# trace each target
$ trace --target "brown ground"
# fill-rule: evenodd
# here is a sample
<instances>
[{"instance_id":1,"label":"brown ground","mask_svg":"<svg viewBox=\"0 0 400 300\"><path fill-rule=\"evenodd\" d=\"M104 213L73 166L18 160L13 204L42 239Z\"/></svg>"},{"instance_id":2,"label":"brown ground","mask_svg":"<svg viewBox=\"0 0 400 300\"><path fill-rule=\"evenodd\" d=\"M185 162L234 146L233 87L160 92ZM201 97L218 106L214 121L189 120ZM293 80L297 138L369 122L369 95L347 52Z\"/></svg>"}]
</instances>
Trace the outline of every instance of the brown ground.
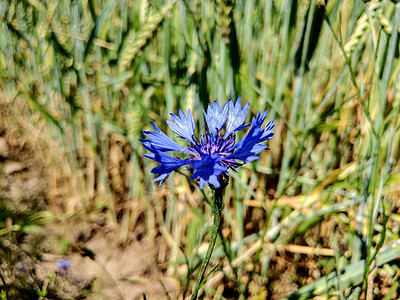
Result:
<instances>
[{"instance_id":1,"label":"brown ground","mask_svg":"<svg viewBox=\"0 0 400 300\"><path fill-rule=\"evenodd\" d=\"M64 222L53 218L55 214L59 218L60 207L55 207L47 179L49 163L37 148L36 141L17 127L12 121L3 118L0 123L0 206L2 217L0 221L5 219L4 225L11 232L0 235L0 267L8 285L11 299L34 299L38 296L31 292L35 289L47 290L47 299L143 299L143 293L149 299L166 299L168 296L175 300L178 292L178 284L176 280L167 276L157 266L155 248L145 237L138 242L134 232L129 238L130 242L122 246L118 244L115 234L107 231L101 223L90 224L82 215L64 218ZM63 275L55 272L56 261L62 258L71 258L71 266L67 275ZM54 215L48 214L50 218L32 218L32 214L50 209ZM24 224L18 228L14 226L19 224ZM44 222L44 227L38 226Z\"/></svg>"}]
</instances>

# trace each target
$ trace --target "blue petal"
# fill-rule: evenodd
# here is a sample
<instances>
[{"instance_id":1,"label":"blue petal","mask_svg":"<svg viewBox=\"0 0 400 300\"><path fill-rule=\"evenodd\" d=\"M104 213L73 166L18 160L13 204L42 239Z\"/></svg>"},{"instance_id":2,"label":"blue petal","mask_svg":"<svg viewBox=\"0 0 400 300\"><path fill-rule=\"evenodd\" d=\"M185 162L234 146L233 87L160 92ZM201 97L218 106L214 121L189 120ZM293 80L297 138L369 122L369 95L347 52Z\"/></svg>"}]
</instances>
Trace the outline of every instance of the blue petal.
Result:
<instances>
[{"instance_id":1,"label":"blue petal","mask_svg":"<svg viewBox=\"0 0 400 300\"><path fill-rule=\"evenodd\" d=\"M166 174L163 174L158 177L153 179L151 182L154 182L152 183L159 181L158 187L159 185L159 188L162 184L164 180L168 178L170 173Z\"/></svg>"},{"instance_id":2,"label":"blue petal","mask_svg":"<svg viewBox=\"0 0 400 300\"><path fill-rule=\"evenodd\" d=\"M215 155L205 155L201 157L197 160L192 160L192 166L194 170L193 174L191 179L195 179L200 178L200 189L202 189L207 182L211 184L216 188L220 188L220 182L219 184L218 176L227 171L227 168L219 163L221 159L220 155L213 154Z\"/></svg>"},{"instance_id":3,"label":"blue petal","mask_svg":"<svg viewBox=\"0 0 400 300\"><path fill-rule=\"evenodd\" d=\"M270 121L264 129L260 128L264 122L266 118L267 112L265 112L261 115L259 111L257 118L253 118L252 127L243 139L233 146L233 150L236 148L235 152L228 156L227 159L236 159L241 160L246 163L260 158L255 155L266 149L269 147L259 144L263 142L272 138L274 134L272 130L276 122Z\"/></svg>"},{"instance_id":4,"label":"blue petal","mask_svg":"<svg viewBox=\"0 0 400 300\"><path fill-rule=\"evenodd\" d=\"M172 113L170 115L172 116L173 122L168 120L166 121L171 129L181 138L184 138L190 141L190 142L195 143L194 136L195 126L193 117L191 112L189 108L187 115L187 117L184 113L180 108L179 113L179 117Z\"/></svg>"},{"instance_id":5,"label":"blue petal","mask_svg":"<svg viewBox=\"0 0 400 300\"><path fill-rule=\"evenodd\" d=\"M144 154L144 156L151 159L161 164L160 165L152 169L150 173L157 174L162 175L152 180L151 182L160 181L159 186L161 185L164 180L168 177L171 172L182 166L189 165L192 163L192 159L180 159L172 157L159 150L148 144L143 144L145 148L152 153Z\"/></svg>"},{"instance_id":6,"label":"blue petal","mask_svg":"<svg viewBox=\"0 0 400 300\"><path fill-rule=\"evenodd\" d=\"M227 123L226 130L224 137L225 140L230 134L231 134L235 131L240 130L248 126L249 126L249 124L245 125L242 125L247 117L247 113L249 108L249 103L247 103L242 109L241 106L241 101L239 97L238 99L235 105L234 105L233 101L229 99L229 110Z\"/></svg>"},{"instance_id":7,"label":"blue petal","mask_svg":"<svg viewBox=\"0 0 400 300\"><path fill-rule=\"evenodd\" d=\"M207 114L203 108L203 111L209 131L212 136L215 136L217 132L221 130L225 124L227 119L228 111L228 106L226 102L222 109L221 110L217 101L214 101L213 105L212 107L209 103L207 110Z\"/></svg>"},{"instance_id":8,"label":"blue petal","mask_svg":"<svg viewBox=\"0 0 400 300\"><path fill-rule=\"evenodd\" d=\"M192 151L181 146L175 142L159 129L154 123L150 122L150 123L154 128L155 132L149 131L143 131L144 134L150 138L148 139L139 139L142 143L143 145L152 146L157 149L163 152L172 151L176 151L186 153L193 154Z\"/></svg>"}]
</instances>

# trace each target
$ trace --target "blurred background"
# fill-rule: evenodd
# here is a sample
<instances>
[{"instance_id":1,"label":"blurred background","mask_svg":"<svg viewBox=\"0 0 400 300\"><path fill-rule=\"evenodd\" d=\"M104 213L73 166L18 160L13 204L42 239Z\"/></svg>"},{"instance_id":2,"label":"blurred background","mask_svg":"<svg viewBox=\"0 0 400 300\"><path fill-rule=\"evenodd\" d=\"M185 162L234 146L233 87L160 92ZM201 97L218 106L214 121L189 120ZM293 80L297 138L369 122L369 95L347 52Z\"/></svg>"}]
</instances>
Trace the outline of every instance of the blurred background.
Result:
<instances>
[{"instance_id":1,"label":"blurred background","mask_svg":"<svg viewBox=\"0 0 400 300\"><path fill-rule=\"evenodd\" d=\"M200 295L201 299L352 299L396 299L400 297L399 276L400 169L399 164L400 117L399 38L400 5L397 1L323 0L206 1L108 0L0 0L0 247L1 299L183 299L191 295L207 247L212 224L211 191L208 187L201 191L185 172L172 174L161 188L150 182L156 176L150 172L157 164L141 156L146 152L138 140L144 137L142 130L151 130L150 120L171 137L176 135L165 125L170 113L191 109L199 132L205 127L202 109L215 99L223 105L229 98L251 104L247 122L260 111L268 111L267 120L276 120L275 135L259 160L240 168L238 174L233 174L225 194L222 228L208 271L215 267Z\"/></svg>"}]
</instances>

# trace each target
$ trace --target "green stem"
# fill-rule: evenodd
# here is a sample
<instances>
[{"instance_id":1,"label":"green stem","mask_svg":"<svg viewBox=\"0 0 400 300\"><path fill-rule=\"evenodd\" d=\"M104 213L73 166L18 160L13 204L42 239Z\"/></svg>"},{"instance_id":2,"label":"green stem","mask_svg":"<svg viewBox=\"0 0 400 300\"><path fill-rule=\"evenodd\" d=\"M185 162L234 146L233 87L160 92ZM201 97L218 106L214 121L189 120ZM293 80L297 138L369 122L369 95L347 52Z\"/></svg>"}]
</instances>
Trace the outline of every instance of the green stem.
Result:
<instances>
[{"instance_id":1,"label":"green stem","mask_svg":"<svg viewBox=\"0 0 400 300\"><path fill-rule=\"evenodd\" d=\"M222 204L223 194L225 187L222 187L215 190L214 195L214 221L212 229L212 233L206 255L201 267L200 273L197 281L195 289L192 295L191 300L197 299L198 292L204 283L203 281L203 277L206 269L210 260L215 244L218 234L221 218Z\"/></svg>"},{"instance_id":2,"label":"green stem","mask_svg":"<svg viewBox=\"0 0 400 300\"><path fill-rule=\"evenodd\" d=\"M9 299L7 286L5 281L0 271L0 278L3 284L6 296L6 298L7 300Z\"/></svg>"}]
</instances>

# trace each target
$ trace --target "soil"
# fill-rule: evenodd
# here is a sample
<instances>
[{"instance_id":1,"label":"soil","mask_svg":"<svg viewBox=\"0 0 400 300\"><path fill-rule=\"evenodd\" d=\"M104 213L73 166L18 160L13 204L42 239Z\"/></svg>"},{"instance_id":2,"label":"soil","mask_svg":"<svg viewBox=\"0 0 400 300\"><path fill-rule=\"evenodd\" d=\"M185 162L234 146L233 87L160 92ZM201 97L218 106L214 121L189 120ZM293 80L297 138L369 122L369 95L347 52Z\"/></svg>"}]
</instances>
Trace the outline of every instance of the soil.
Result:
<instances>
[{"instance_id":1,"label":"soil","mask_svg":"<svg viewBox=\"0 0 400 300\"><path fill-rule=\"evenodd\" d=\"M175 279L165 275L163 270L159 270L155 248L145 237L138 242L134 232L129 238L129 242L124 245L119 245L114 233L107 231L102 224L91 224L80 215L62 219L59 214L61 209L52 203L47 177L48 162L40 153L31 137L12 125L5 127L4 122L0 128L0 212L0 229L8 231L0 234L0 269L8 287L10 299L143 299L144 295L149 299L177 299L179 285ZM56 268L59 259L70 259L71 265L65 272ZM42 216L44 210L50 210L45 214L51 216L54 221ZM43 298L38 297L42 290Z\"/></svg>"}]
</instances>

